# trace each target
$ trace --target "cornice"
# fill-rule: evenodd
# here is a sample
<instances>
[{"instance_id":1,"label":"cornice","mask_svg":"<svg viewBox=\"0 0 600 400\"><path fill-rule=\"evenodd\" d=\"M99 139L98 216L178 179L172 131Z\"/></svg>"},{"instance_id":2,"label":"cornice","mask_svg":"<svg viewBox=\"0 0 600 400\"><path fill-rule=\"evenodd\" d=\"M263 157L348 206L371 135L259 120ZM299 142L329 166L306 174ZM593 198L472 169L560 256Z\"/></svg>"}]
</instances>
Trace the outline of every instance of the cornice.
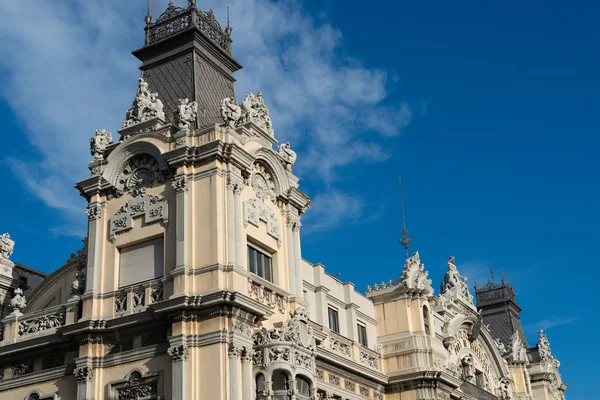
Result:
<instances>
[{"instance_id":1,"label":"cornice","mask_svg":"<svg viewBox=\"0 0 600 400\"><path fill-rule=\"evenodd\" d=\"M108 182L104 177L99 175L97 176L93 176L77 183L76 182L75 188L79 190L80 194L84 198L89 201L92 196L109 192L113 191L115 189L113 185Z\"/></svg>"},{"instance_id":2,"label":"cornice","mask_svg":"<svg viewBox=\"0 0 600 400\"><path fill-rule=\"evenodd\" d=\"M41 371L34 372L17 377L3 380L0 380L0 393L4 391L20 387L27 386L39 383L58 379L65 376L71 375L73 372L73 364L69 365L65 365Z\"/></svg>"}]
</instances>

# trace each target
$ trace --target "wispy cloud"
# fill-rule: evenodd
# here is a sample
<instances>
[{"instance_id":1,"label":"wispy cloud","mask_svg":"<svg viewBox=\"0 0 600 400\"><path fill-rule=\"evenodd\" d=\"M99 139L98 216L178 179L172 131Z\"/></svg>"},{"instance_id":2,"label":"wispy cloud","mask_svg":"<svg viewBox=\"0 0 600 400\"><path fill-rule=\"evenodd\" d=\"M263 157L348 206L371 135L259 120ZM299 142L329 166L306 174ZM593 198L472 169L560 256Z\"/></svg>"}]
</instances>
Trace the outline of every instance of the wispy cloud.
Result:
<instances>
[{"instance_id":1,"label":"wispy cloud","mask_svg":"<svg viewBox=\"0 0 600 400\"><path fill-rule=\"evenodd\" d=\"M49 0L37 0L34 6L26 2L0 2L0 66L4 85L0 93L26 127L28 140L38 153L39 158L22 160L14 172L21 178L28 190L46 204L63 212L68 218L67 225L85 224L82 201L72 187L74 182L87 176L86 166L90 159L87 140L97 128L117 129L133 97L139 71L130 51L140 46L143 39L143 2L124 2L115 0L76 2ZM250 91L263 91L272 116L277 137L281 140L290 140L299 152L297 172L308 177L321 189L314 197L315 214L327 220L317 223L317 228L326 228L342 221L341 213L326 218L319 203L332 204L359 215L365 201L359 196L333 190L340 170L354 163L383 161L390 156L385 137L398 135L411 120L412 112L409 104L389 102L388 95L397 77L387 71L368 68L342 50L344 36L324 19L310 17L299 1L231 0L230 5L234 23L234 54L246 67L237 76L236 92L240 96ZM153 1L154 18L166 7L167 0ZM213 0L219 18L224 19L223 7ZM200 4L208 9L211 1Z\"/></svg>"},{"instance_id":2,"label":"wispy cloud","mask_svg":"<svg viewBox=\"0 0 600 400\"><path fill-rule=\"evenodd\" d=\"M548 330L556 327L570 324L576 321L578 317L576 315L571 317L554 317L550 319L541 320L533 324L527 325L524 328L525 331L530 334L539 332L541 330Z\"/></svg>"}]
</instances>

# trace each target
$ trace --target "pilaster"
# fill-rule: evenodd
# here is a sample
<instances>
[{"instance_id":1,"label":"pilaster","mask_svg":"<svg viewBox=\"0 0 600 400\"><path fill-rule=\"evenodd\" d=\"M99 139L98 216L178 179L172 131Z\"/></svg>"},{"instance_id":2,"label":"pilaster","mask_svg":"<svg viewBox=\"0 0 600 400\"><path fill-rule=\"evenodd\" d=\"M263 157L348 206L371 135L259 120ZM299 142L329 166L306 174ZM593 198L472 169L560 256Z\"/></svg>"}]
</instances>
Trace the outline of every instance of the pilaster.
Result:
<instances>
[{"instance_id":1,"label":"pilaster","mask_svg":"<svg viewBox=\"0 0 600 400\"><path fill-rule=\"evenodd\" d=\"M245 347L242 356L242 399L252 399L254 391L253 387L254 385L254 381L252 371L252 363L253 353L252 347Z\"/></svg>"},{"instance_id":2,"label":"pilaster","mask_svg":"<svg viewBox=\"0 0 600 400\"><path fill-rule=\"evenodd\" d=\"M241 400L240 395L240 390L239 383L240 379L239 372L239 360L242 353L244 349L243 347L235 344L230 344L228 353L229 359L229 374L230 380L229 384L230 394L230 400Z\"/></svg>"},{"instance_id":3,"label":"pilaster","mask_svg":"<svg viewBox=\"0 0 600 400\"><path fill-rule=\"evenodd\" d=\"M188 347L184 337L181 336L169 339L170 346L167 353L172 357L172 383L171 400L185 400L188 398L186 394L187 389L186 374L186 368L188 352Z\"/></svg>"},{"instance_id":4,"label":"pilaster","mask_svg":"<svg viewBox=\"0 0 600 400\"><path fill-rule=\"evenodd\" d=\"M243 231L243 210L241 198L241 194L243 190L243 183L236 183L234 189L234 202L235 234L235 245L236 253L235 258L239 266L244 266L244 257L245 251L244 246Z\"/></svg>"},{"instance_id":5,"label":"pilaster","mask_svg":"<svg viewBox=\"0 0 600 400\"><path fill-rule=\"evenodd\" d=\"M106 202L91 202L86 209L86 213L88 217L88 248L86 272L86 297L101 292L101 268L103 249L105 240L104 229L105 224L102 220L106 206Z\"/></svg>"}]
</instances>

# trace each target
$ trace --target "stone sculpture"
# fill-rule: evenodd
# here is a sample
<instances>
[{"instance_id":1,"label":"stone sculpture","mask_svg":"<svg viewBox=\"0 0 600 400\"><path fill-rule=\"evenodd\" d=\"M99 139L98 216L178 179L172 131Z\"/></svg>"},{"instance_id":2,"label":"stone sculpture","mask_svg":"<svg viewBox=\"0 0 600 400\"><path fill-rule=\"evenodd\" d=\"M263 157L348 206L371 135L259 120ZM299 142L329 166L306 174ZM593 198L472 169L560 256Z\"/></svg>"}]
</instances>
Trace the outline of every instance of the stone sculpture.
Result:
<instances>
[{"instance_id":1,"label":"stone sculpture","mask_svg":"<svg viewBox=\"0 0 600 400\"><path fill-rule=\"evenodd\" d=\"M104 154L109 144L113 143L112 134L103 129L101 130L96 130L94 137L90 138L90 153L96 160L100 160L104 159Z\"/></svg>"},{"instance_id":2,"label":"stone sculpture","mask_svg":"<svg viewBox=\"0 0 600 400\"><path fill-rule=\"evenodd\" d=\"M8 233L4 233L0 238L0 261L5 260L7 260L12 256L15 242L14 241L10 239L10 235Z\"/></svg>"},{"instance_id":3,"label":"stone sculpture","mask_svg":"<svg viewBox=\"0 0 600 400\"><path fill-rule=\"evenodd\" d=\"M153 118L157 118L163 121L165 120L164 106L157 93L151 92L148 83L143 78L139 78L139 85L137 93L131 109L127 110L126 119L123 123L124 128L149 120Z\"/></svg>"},{"instance_id":4,"label":"stone sculpture","mask_svg":"<svg viewBox=\"0 0 600 400\"><path fill-rule=\"evenodd\" d=\"M472 296L469 292L467 284L467 278L461 275L460 274L455 264L455 257L450 255L447 265L447 272L445 273L444 280L440 288L443 296L449 301L453 301L457 299L460 299L468 303L472 303Z\"/></svg>"},{"instance_id":5,"label":"stone sculpture","mask_svg":"<svg viewBox=\"0 0 600 400\"><path fill-rule=\"evenodd\" d=\"M506 353L507 351L505 346L500 339L496 338L495 340L494 338L494 343L499 351L501 355L507 354Z\"/></svg>"},{"instance_id":6,"label":"stone sculpture","mask_svg":"<svg viewBox=\"0 0 600 400\"><path fill-rule=\"evenodd\" d=\"M70 291L71 295L78 295L82 294L85 288L85 275L84 271L77 271L75 274L75 278L73 282L71 284L71 289Z\"/></svg>"},{"instance_id":7,"label":"stone sculpture","mask_svg":"<svg viewBox=\"0 0 600 400\"><path fill-rule=\"evenodd\" d=\"M241 107L235 103L233 98L229 97L222 100L221 103L221 114L223 118L230 128L234 128L241 117L242 113Z\"/></svg>"},{"instance_id":8,"label":"stone sculpture","mask_svg":"<svg viewBox=\"0 0 600 400\"><path fill-rule=\"evenodd\" d=\"M190 102L188 98L178 100L179 104L177 112L178 116L178 126L180 130L189 130L191 126L192 122L196 121L197 115L197 105L196 101Z\"/></svg>"},{"instance_id":9,"label":"stone sculpture","mask_svg":"<svg viewBox=\"0 0 600 400\"><path fill-rule=\"evenodd\" d=\"M250 93L245 97L243 101L239 106L235 104L233 98L226 98L221 101L221 113L223 118L228 125L233 128L238 125L251 121L268 134L274 135L272 124L269 114L268 108L266 106L262 97L262 92L260 92L256 95Z\"/></svg>"},{"instance_id":10,"label":"stone sculpture","mask_svg":"<svg viewBox=\"0 0 600 400\"><path fill-rule=\"evenodd\" d=\"M433 289L431 286L431 281L428 277L428 272L424 270L424 266L420 261L419 253L417 251L407 259L401 276L398 283L407 289L411 289L421 291L425 294L429 294L433 293Z\"/></svg>"},{"instance_id":11,"label":"stone sculpture","mask_svg":"<svg viewBox=\"0 0 600 400\"><path fill-rule=\"evenodd\" d=\"M25 309L26 305L26 300L23 294L23 293L22 289L18 288L17 287L14 291L14 295L9 304L12 309L16 312L20 312Z\"/></svg>"},{"instance_id":12,"label":"stone sculpture","mask_svg":"<svg viewBox=\"0 0 600 400\"><path fill-rule=\"evenodd\" d=\"M292 168L295 163L297 156L295 152L291 149L291 146L289 142L285 143L283 143L279 146L278 151L279 155L280 155L284 162L284 164L290 172Z\"/></svg>"}]
</instances>

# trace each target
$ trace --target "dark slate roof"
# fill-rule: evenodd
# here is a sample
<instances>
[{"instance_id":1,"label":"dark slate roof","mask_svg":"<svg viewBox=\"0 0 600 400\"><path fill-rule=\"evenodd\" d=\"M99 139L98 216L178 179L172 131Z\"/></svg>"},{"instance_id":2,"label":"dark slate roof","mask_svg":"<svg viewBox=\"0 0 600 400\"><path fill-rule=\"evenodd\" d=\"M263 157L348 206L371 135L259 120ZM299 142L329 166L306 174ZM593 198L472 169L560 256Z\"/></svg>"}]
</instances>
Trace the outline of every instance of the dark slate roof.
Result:
<instances>
[{"instance_id":1,"label":"dark slate roof","mask_svg":"<svg viewBox=\"0 0 600 400\"><path fill-rule=\"evenodd\" d=\"M492 337L500 339L508 348L512 334L517 331L524 345L527 347L527 341L521 323L519 315L521 309L516 302L516 297L513 288L509 286L507 282L503 280L500 284L490 281L481 288L476 288L477 307L481 312L484 324L489 325Z\"/></svg>"}]
</instances>

